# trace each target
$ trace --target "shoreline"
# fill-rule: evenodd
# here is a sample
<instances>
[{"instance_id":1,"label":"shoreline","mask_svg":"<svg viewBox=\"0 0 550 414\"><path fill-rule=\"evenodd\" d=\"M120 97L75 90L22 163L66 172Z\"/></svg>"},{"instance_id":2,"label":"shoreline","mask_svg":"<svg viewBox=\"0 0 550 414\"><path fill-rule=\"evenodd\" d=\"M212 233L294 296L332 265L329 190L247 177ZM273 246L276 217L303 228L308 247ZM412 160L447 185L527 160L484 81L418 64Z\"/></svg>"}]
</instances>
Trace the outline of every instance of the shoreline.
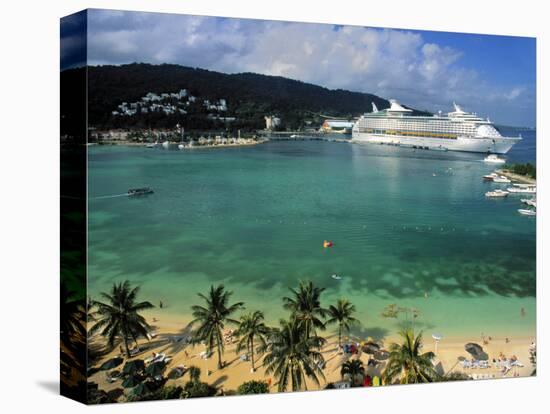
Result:
<instances>
[{"instance_id":1,"label":"shoreline","mask_svg":"<svg viewBox=\"0 0 550 414\"><path fill-rule=\"evenodd\" d=\"M467 374L473 379L488 379L522 377L529 376L533 370L529 358L529 345L535 341L535 336L521 336L510 338L493 337L482 342L477 334L446 337L437 343L424 332L424 341L423 352L438 350L433 363L441 374L460 373ZM187 367L196 366L201 369L200 380L215 386L225 392L235 391L241 383L252 380L263 380L271 382L270 393L278 393L275 379L271 375L267 375L262 364L263 356L258 356L256 363L256 371L252 373L250 362L241 360L240 355L235 352L236 343L227 343L222 359L226 365L221 369L217 368L217 353L204 360L201 355L206 348L202 344L192 345L186 343L186 339L191 337L189 325L175 323L168 319L159 319L155 322L147 318L154 328L154 337L149 341L142 338L138 340L140 352L128 360L150 358L154 353L163 353L171 357L166 370L166 375L172 368L183 365ZM331 329L319 334L327 339L327 343L321 350L327 364L323 370L325 377L318 386L307 379L307 390L322 390L328 383L341 381L340 368L345 361L352 359L359 359L364 363L366 374L379 377L385 366L384 360L374 367L367 364L370 356L363 352L356 355L344 355L337 348L337 336ZM479 343L488 355L490 368L463 368L461 359L471 360L471 356L464 350L464 345L470 342ZM99 371L91 376L90 380L97 383L100 389L108 391L120 388L120 380L113 383L108 382L106 371ZM504 374L493 362L500 355L504 355L508 358L515 356L523 366L513 368ZM393 333L380 341L376 341L386 350L392 342L402 342L397 334ZM167 380L166 386L184 385L189 379L187 374L180 378ZM119 354L120 349L116 348L104 356L94 365L97 366ZM359 342L368 339L344 335L343 342ZM90 341L104 343L103 339L96 335Z\"/></svg>"},{"instance_id":2,"label":"shoreline","mask_svg":"<svg viewBox=\"0 0 550 414\"><path fill-rule=\"evenodd\" d=\"M260 144L267 142L267 140L259 140L254 142L238 143L228 143L224 144L204 145L197 144L193 146L186 146L182 149L219 148L252 146ZM87 146L116 146L139 147L145 147L151 143L138 142L122 140L114 140L112 141L103 141L100 143L88 143ZM169 142L170 147L177 147L181 142ZM158 147L162 148L159 142Z\"/></svg>"},{"instance_id":3,"label":"shoreline","mask_svg":"<svg viewBox=\"0 0 550 414\"><path fill-rule=\"evenodd\" d=\"M523 184L529 184L536 185L536 179L534 179L530 177L517 174L516 174L505 169L497 169L496 171L497 173L506 177L513 181L516 181Z\"/></svg>"}]
</instances>

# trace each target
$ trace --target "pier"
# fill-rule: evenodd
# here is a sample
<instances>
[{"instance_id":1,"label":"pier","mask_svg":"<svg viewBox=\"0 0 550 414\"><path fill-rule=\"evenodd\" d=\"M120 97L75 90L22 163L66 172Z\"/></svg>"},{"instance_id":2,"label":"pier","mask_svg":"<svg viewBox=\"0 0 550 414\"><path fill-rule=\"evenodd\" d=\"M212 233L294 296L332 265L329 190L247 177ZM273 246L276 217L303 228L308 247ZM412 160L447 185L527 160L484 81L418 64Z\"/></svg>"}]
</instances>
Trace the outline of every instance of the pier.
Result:
<instances>
[{"instance_id":1,"label":"pier","mask_svg":"<svg viewBox=\"0 0 550 414\"><path fill-rule=\"evenodd\" d=\"M258 136L265 138L271 141L319 141L342 142L350 142L352 137L348 134L329 134L331 133L312 131L313 132L293 131L271 131L261 130L257 132Z\"/></svg>"}]
</instances>

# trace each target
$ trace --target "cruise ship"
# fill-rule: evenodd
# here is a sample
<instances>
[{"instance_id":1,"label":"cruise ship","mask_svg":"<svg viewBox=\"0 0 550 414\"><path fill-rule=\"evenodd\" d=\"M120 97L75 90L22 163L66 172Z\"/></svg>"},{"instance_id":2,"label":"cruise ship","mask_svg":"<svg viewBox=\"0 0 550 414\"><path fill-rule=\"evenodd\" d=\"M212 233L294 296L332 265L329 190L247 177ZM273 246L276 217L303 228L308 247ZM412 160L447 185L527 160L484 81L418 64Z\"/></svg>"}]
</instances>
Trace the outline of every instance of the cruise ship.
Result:
<instances>
[{"instance_id":1,"label":"cruise ship","mask_svg":"<svg viewBox=\"0 0 550 414\"><path fill-rule=\"evenodd\" d=\"M446 115L438 114L431 116L421 116L413 115L412 110L404 107L395 100L390 100L391 107L379 111L373 102L373 112L362 115L354 125L352 131L352 142L359 143L377 143L444 151L459 151L504 154L508 152L513 145L520 141L522 137L503 137L489 119L482 119L474 113L468 113L455 103L454 110Z\"/></svg>"}]
</instances>

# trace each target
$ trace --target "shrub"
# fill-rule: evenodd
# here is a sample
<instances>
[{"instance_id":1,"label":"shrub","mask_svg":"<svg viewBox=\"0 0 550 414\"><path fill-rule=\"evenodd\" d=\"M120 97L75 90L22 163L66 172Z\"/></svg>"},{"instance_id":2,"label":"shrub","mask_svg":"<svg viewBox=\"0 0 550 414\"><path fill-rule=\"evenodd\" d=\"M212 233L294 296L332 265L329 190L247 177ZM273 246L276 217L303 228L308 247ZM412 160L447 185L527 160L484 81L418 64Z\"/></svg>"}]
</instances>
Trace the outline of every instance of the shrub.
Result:
<instances>
[{"instance_id":1,"label":"shrub","mask_svg":"<svg viewBox=\"0 0 550 414\"><path fill-rule=\"evenodd\" d=\"M183 391L182 397L187 398L206 397L215 395L216 391L216 388L206 383L197 381L190 381L185 384Z\"/></svg>"},{"instance_id":2,"label":"shrub","mask_svg":"<svg viewBox=\"0 0 550 414\"><path fill-rule=\"evenodd\" d=\"M250 394L258 394L269 393L269 387L266 381L260 381L253 380L242 383L237 389L237 393L241 395Z\"/></svg>"}]
</instances>

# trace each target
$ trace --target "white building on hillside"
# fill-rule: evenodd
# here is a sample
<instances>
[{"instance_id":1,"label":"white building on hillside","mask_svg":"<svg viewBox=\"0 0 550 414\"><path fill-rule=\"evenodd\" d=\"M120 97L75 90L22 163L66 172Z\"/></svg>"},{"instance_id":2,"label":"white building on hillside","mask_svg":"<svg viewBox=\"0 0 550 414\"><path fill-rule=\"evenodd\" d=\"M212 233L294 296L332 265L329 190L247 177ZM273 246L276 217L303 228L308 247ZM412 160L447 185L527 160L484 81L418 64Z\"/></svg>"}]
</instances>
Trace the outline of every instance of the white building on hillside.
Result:
<instances>
[{"instance_id":1,"label":"white building on hillside","mask_svg":"<svg viewBox=\"0 0 550 414\"><path fill-rule=\"evenodd\" d=\"M264 117L266 124L266 130L272 130L281 125L281 119L275 116L266 116Z\"/></svg>"}]
</instances>

